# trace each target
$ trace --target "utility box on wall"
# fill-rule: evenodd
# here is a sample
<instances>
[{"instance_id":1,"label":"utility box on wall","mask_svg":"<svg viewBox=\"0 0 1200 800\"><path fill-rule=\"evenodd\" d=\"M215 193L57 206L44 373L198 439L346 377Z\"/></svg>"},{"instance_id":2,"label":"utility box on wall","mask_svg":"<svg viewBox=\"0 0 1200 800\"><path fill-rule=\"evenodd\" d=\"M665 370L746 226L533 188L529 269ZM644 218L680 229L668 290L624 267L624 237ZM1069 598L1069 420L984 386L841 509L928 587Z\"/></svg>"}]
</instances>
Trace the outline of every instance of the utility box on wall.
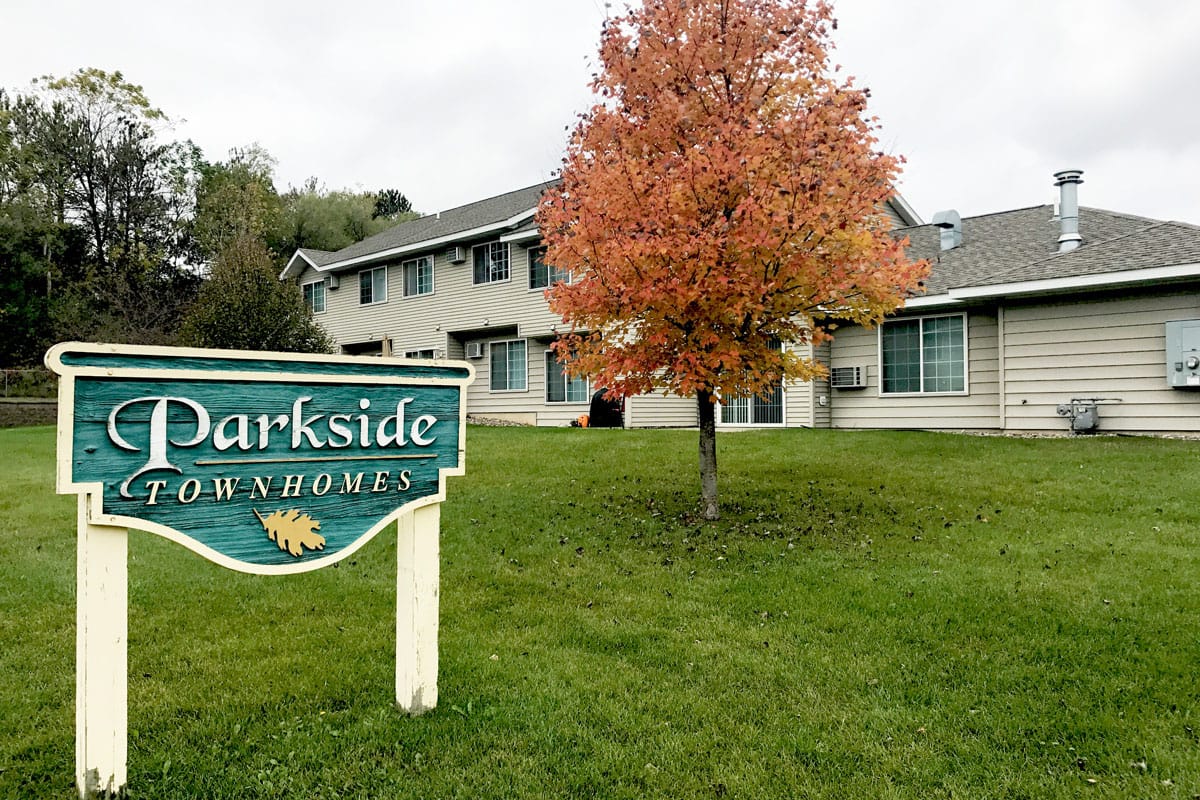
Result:
<instances>
[{"instance_id":1,"label":"utility box on wall","mask_svg":"<svg viewBox=\"0 0 1200 800\"><path fill-rule=\"evenodd\" d=\"M1165 322L1166 356L1167 381L1172 388L1200 388L1200 320L1179 320Z\"/></svg>"}]
</instances>

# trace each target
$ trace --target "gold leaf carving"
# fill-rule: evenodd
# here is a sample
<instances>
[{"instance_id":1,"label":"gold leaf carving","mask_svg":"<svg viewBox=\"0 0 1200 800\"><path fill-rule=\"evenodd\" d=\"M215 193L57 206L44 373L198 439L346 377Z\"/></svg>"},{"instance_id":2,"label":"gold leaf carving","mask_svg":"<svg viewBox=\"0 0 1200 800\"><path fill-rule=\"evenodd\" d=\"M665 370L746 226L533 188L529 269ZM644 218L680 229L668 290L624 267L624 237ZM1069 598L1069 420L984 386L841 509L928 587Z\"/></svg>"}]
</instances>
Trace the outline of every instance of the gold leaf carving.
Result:
<instances>
[{"instance_id":1,"label":"gold leaf carving","mask_svg":"<svg viewBox=\"0 0 1200 800\"><path fill-rule=\"evenodd\" d=\"M303 553L305 548L312 550L324 550L325 538L316 532L320 527L320 523L309 515L301 513L298 509L283 511L277 511L265 517L256 510L251 509L267 532L269 539L277 543L279 549L285 550L298 559Z\"/></svg>"}]
</instances>

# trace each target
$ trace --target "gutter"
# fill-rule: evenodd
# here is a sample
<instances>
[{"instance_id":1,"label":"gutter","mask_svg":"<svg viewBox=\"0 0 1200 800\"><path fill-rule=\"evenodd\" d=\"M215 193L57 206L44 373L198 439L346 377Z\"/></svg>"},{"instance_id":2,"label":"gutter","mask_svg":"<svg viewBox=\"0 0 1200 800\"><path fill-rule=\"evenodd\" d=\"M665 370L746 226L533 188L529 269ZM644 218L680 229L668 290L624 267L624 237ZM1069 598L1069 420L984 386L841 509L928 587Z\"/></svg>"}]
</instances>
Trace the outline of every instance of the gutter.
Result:
<instances>
[{"instance_id":1,"label":"gutter","mask_svg":"<svg viewBox=\"0 0 1200 800\"><path fill-rule=\"evenodd\" d=\"M952 288L941 294L906 298L902 308L906 310L959 306L971 301L996 299L1126 287L1142 284L1164 283L1192 279L1200 279L1200 263L1187 264L1113 272L1095 275L1084 275L1013 282L981 286L969 286Z\"/></svg>"},{"instance_id":2,"label":"gutter","mask_svg":"<svg viewBox=\"0 0 1200 800\"><path fill-rule=\"evenodd\" d=\"M1113 272L1096 275L1084 275L1005 283L986 286L951 288L947 294L951 300L961 302L967 300L1053 293L1067 291L1109 288L1164 281L1200 278L1200 263L1188 264Z\"/></svg>"}]
</instances>

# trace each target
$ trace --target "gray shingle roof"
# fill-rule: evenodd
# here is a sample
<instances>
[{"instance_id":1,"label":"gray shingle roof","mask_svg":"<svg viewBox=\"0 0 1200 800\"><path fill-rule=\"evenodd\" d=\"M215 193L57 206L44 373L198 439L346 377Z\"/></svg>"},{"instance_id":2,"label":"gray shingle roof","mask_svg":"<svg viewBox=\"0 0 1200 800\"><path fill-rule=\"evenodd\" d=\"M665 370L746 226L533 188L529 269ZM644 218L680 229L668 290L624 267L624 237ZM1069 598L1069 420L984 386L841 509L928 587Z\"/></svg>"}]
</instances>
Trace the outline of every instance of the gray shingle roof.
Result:
<instances>
[{"instance_id":1,"label":"gray shingle roof","mask_svg":"<svg viewBox=\"0 0 1200 800\"><path fill-rule=\"evenodd\" d=\"M335 263L441 238L502 222L535 207L541 194L552 183L546 182L402 223L331 254L333 258L323 263Z\"/></svg>"},{"instance_id":2,"label":"gray shingle roof","mask_svg":"<svg viewBox=\"0 0 1200 800\"><path fill-rule=\"evenodd\" d=\"M1092 275L1165 266L1200 263L1200 227L1177 222L1166 222L1086 207L1081 208L1079 228L1084 241L1080 249L1060 254L1056 244L1061 231L1053 206L1044 205L962 219L963 244L953 249L941 252L939 230L931 224L899 229L894 234L909 237L908 256L929 259L933 266L926 281L927 295L941 295L953 288L991 285L1057 278Z\"/></svg>"},{"instance_id":3,"label":"gray shingle roof","mask_svg":"<svg viewBox=\"0 0 1200 800\"><path fill-rule=\"evenodd\" d=\"M939 229L928 224L896 229L893 235L909 237L909 258L928 258L933 265L926 283L926 296L942 295L955 288L976 287L1200 263L1200 227L1178 222L1167 222L1081 206L1079 228L1084 244L1074 251L1060 254L1056 248L1061 226L1050 204L963 218L961 246L941 252ZM546 182L405 222L336 252L308 249L299 251L311 262L321 267L436 240L447 239L480 228L495 226L536 207L542 192L555 182ZM533 229L532 218L518 220L510 232Z\"/></svg>"},{"instance_id":4,"label":"gray shingle roof","mask_svg":"<svg viewBox=\"0 0 1200 800\"><path fill-rule=\"evenodd\" d=\"M316 266L322 266L336 260L336 254L330 251L308 248L301 248L297 251Z\"/></svg>"},{"instance_id":5,"label":"gray shingle roof","mask_svg":"<svg viewBox=\"0 0 1200 800\"><path fill-rule=\"evenodd\" d=\"M1147 269L1200 263L1200 228L1180 222L1157 222L1128 233L1064 254L1058 254L995 276L984 284L1050 279L1058 277L1099 275L1118 271Z\"/></svg>"}]
</instances>

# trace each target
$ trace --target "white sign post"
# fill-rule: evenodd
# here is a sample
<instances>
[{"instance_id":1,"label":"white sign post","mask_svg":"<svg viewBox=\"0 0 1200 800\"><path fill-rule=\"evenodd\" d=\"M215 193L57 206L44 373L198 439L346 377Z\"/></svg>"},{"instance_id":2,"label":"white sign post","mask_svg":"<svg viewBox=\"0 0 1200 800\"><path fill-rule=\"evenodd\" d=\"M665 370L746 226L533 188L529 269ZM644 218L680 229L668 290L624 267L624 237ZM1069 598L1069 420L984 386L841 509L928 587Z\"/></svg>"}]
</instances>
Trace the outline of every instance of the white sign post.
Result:
<instances>
[{"instance_id":1,"label":"white sign post","mask_svg":"<svg viewBox=\"0 0 1200 800\"><path fill-rule=\"evenodd\" d=\"M398 520L396 641L412 643L407 649L397 648L396 679L396 698L398 706L407 713L418 714L437 706L437 695L439 600L439 549L440 505L434 504L416 509Z\"/></svg>"},{"instance_id":2,"label":"white sign post","mask_svg":"<svg viewBox=\"0 0 1200 800\"><path fill-rule=\"evenodd\" d=\"M117 797L123 793L127 780L127 528L91 524L88 515L89 495L80 495L78 500L76 734L76 783L82 798Z\"/></svg>"}]
</instances>

